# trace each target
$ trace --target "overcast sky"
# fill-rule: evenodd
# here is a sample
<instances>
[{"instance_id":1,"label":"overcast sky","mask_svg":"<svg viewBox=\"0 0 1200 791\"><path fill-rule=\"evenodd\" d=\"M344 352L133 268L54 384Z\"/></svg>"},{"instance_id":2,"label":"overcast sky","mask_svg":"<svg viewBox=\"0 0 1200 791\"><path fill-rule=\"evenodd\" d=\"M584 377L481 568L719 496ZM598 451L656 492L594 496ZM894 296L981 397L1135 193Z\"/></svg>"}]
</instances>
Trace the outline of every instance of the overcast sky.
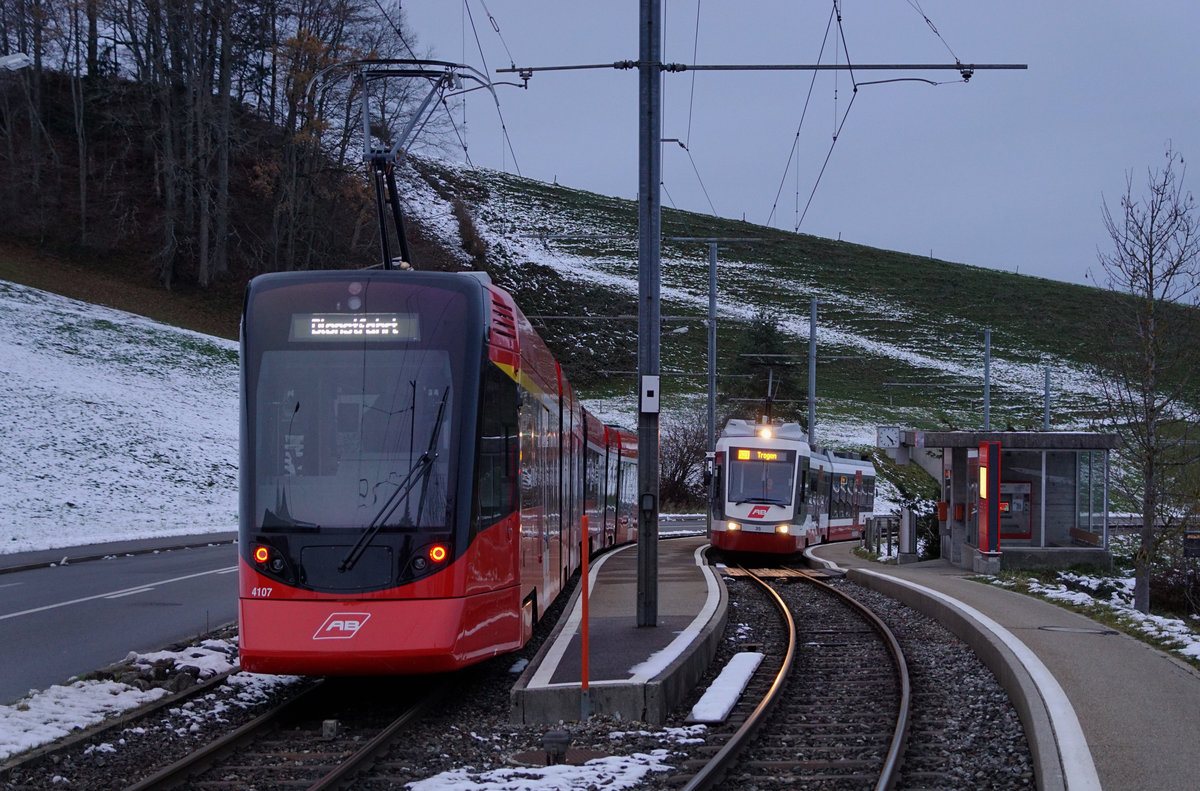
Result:
<instances>
[{"instance_id":1,"label":"overcast sky","mask_svg":"<svg viewBox=\"0 0 1200 791\"><path fill-rule=\"evenodd\" d=\"M1028 64L1027 71L980 71L965 85L954 71L854 74L857 82L904 76L954 82L932 86L917 81L861 86L847 115L854 90L849 74L830 72L819 74L801 127L811 72L688 72L664 75L664 136L687 142L663 144L663 205L795 229L833 141L835 121L846 120L799 231L959 262L1082 283L1108 241L1101 223L1101 199L1117 209L1128 171L1143 189L1148 167L1160 167L1168 140L1186 158L1200 156L1200 46L1200 2L964 2L937 0L843 0L842 23L850 63L953 63ZM471 94L465 108L467 146L473 163L613 196L637 198L638 87L636 70L535 72L527 90L502 86L497 91L515 158L504 146L494 102L483 92ZM483 56L461 0L403 0L402 7L423 51L491 71L510 66L549 66L606 63L638 57L638 0L468 0ZM704 64L816 63L833 2L765 0L665 0L665 61ZM820 62L835 62L832 35ZM1185 183L1194 190L1200 175L1194 170Z\"/></svg>"}]
</instances>

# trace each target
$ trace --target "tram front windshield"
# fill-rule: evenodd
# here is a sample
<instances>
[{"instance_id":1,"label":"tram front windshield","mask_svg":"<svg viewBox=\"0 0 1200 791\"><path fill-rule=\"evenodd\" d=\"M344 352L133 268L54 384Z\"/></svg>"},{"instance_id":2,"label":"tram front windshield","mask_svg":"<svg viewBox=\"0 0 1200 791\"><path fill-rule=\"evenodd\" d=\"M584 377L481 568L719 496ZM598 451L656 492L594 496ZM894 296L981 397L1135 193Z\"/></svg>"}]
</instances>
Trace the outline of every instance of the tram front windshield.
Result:
<instances>
[{"instance_id":1,"label":"tram front windshield","mask_svg":"<svg viewBox=\"0 0 1200 791\"><path fill-rule=\"evenodd\" d=\"M728 501L734 504L743 503L791 505L794 494L795 451L736 447L729 450Z\"/></svg>"},{"instance_id":2,"label":"tram front windshield","mask_svg":"<svg viewBox=\"0 0 1200 791\"><path fill-rule=\"evenodd\" d=\"M436 315L422 314L415 304L411 314L394 314L411 323L412 337L406 340L315 340L306 329L326 320L292 312L290 333L265 342L256 371L248 371L249 438L253 443L253 521L257 529L361 529L374 526L384 530L442 529L450 524L455 478L452 449L456 447L462 390L456 387L455 360L462 360L460 315L443 304ZM283 316L271 311L277 324Z\"/></svg>"}]
</instances>

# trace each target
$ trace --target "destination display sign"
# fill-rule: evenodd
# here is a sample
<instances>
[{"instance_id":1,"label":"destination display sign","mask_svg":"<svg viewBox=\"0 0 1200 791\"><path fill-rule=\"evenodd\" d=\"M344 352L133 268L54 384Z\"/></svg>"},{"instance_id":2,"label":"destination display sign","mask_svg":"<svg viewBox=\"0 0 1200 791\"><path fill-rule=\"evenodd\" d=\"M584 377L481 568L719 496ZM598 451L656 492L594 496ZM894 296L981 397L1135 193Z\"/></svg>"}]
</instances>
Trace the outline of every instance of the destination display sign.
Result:
<instances>
[{"instance_id":1,"label":"destination display sign","mask_svg":"<svg viewBox=\"0 0 1200 791\"><path fill-rule=\"evenodd\" d=\"M795 451L786 449L735 448L732 449L733 458L738 461L753 461L766 462L789 463L793 462Z\"/></svg>"},{"instance_id":2,"label":"destination display sign","mask_svg":"<svg viewBox=\"0 0 1200 791\"><path fill-rule=\"evenodd\" d=\"M415 341L420 339L418 314L380 313L302 313L293 315L289 339L296 342L397 341Z\"/></svg>"}]
</instances>

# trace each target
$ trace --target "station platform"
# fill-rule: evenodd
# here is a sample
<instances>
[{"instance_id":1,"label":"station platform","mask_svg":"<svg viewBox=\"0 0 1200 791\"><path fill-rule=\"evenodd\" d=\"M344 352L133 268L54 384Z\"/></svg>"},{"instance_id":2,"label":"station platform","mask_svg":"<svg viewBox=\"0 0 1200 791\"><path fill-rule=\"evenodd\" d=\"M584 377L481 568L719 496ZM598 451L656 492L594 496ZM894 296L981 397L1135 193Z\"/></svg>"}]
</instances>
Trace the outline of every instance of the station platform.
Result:
<instances>
[{"instance_id":1,"label":"station platform","mask_svg":"<svg viewBox=\"0 0 1200 791\"><path fill-rule=\"evenodd\" d=\"M809 558L846 570L848 579L895 597L946 625L988 665L1008 692L1021 717L1032 750L1039 789L1159 789L1195 789L1200 787L1197 741L1200 730L1200 671L1142 642L1054 604L970 579L970 573L942 559L892 567L855 557L855 541L810 548Z\"/></svg>"},{"instance_id":2,"label":"station platform","mask_svg":"<svg viewBox=\"0 0 1200 791\"><path fill-rule=\"evenodd\" d=\"M525 669L511 693L511 715L515 723L553 723L579 720L588 714L605 714L655 725L662 724L672 709L691 691L709 666L725 628L727 594L716 570L704 563L703 550L709 543L703 535L663 540L658 543L658 601L656 626L637 626L637 546L624 546L597 558L589 568L589 632L588 693L585 700L582 687L582 586L578 586L565 615L532 662Z\"/></svg>"}]
</instances>

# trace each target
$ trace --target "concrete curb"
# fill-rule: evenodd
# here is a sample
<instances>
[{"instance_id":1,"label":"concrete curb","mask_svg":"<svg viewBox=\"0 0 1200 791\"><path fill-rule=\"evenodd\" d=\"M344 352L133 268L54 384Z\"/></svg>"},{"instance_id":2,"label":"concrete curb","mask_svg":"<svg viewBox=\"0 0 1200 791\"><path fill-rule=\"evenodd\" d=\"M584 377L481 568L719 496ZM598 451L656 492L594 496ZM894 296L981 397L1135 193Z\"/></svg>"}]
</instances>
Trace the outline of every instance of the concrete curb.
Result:
<instances>
[{"instance_id":1,"label":"concrete curb","mask_svg":"<svg viewBox=\"0 0 1200 791\"><path fill-rule=\"evenodd\" d=\"M1017 638L989 617L945 594L888 574L862 569L849 569L848 576L852 581L890 596L940 622L971 647L995 675L1012 700L1024 727L1034 763L1037 787L1045 791L1081 791L1101 788L1097 772L1074 710L1061 687L1041 661Z\"/></svg>"},{"instance_id":2,"label":"concrete curb","mask_svg":"<svg viewBox=\"0 0 1200 791\"><path fill-rule=\"evenodd\" d=\"M972 616L944 600L926 596L923 591L886 574L850 568L847 575L851 581L894 598L941 623L972 649L995 675L1013 702L1025 730L1034 763L1037 787L1043 791L1064 791L1067 787L1059 757L1053 727L1043 699L1033 679L1008 646Z\"/></svg>"}]
</instances>

